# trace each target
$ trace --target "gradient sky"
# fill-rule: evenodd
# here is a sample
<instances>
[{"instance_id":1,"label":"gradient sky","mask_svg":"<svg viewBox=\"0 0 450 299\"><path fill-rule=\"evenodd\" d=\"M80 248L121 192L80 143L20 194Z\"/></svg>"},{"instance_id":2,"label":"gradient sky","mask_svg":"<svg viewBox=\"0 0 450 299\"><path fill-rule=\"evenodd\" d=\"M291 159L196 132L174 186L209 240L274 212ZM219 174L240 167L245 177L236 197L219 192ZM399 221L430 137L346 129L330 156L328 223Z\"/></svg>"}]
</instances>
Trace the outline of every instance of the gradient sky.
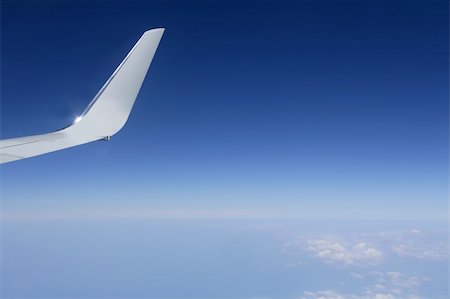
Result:
<instances>
[{"instance_id":1,"label":"gradient sky","mask_svg":"<svg viewBox=\"0 0 450 299\"><path fill-rule=\"evenodd\" d=\"M260 215L282 217L447 218L448 108L448 1L305 1L289 2L223 1L207 2L197 1L2 1L1 33L2 89L1 131L4 138L47 132L69 125L82 111L143 32L150 28L165 26L167 30L126 127L108 143L100 142L2 166L4 212L23 212L28 209L48 211L86 204L122 208L131 206L170 209L243 210Z\"/></svg>"},{"instance_id":2,"label":"gradient sky","mask_svg":"<svg viewBox=\"0 0 450 299\"><path fill-rule=\"evenodd\" d=\"M81 112L143 32L150 28L164 26L167 30L127 125L110 143L100 142L3 166L3 209L19 212L30 207L56 208L63 203L96 205L91 198L115 201L118 209L130 203L162 209L187 208L249 210L255 213L318 217L392 217L445 218L447 213L448 99L448 18L446 1L351 1L245 2L75 1L2 1L2 138L46 132L67 126ZM57 205L44 203L50 200L58 201Z\"/></svg>"},{"instance_id":3,"label":"gradient sky","mask_svg":"<svg viewBox=\"0 0 450 299\"><path fill-rule=\"evenodd\" d=\"M1 138L10 138L52 131L69 125L79 115L145 30L157 27L167 28L126 127L108 142L97 142L1 166L1 207L0 298L89 298L344 298L361 299L384 298L448 298L448 155L449 31L448 0L334 1L2 1L1 9Z\"/></svg>"}]
</instances>

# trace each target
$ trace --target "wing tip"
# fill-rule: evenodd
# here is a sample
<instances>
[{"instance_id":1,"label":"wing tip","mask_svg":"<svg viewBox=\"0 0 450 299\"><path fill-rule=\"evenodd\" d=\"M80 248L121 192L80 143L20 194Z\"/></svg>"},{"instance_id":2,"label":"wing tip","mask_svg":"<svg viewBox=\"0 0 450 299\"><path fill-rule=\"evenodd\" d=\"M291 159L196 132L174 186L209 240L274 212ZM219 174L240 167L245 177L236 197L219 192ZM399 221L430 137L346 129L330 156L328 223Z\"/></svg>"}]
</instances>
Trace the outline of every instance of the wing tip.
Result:
<instances>
[{"instance_id":1,"label":"wing tip","mask_svg":"<svg viewBox=\"0 0 450 299\"><path fill-rule=\"evenodd\" d=\"M158 33L163 34L165 30L165 28L163 27L156 27L158 28L153 28L148 30L143 33L143 35L154 33Z\"/></svg>"}]
</instances>

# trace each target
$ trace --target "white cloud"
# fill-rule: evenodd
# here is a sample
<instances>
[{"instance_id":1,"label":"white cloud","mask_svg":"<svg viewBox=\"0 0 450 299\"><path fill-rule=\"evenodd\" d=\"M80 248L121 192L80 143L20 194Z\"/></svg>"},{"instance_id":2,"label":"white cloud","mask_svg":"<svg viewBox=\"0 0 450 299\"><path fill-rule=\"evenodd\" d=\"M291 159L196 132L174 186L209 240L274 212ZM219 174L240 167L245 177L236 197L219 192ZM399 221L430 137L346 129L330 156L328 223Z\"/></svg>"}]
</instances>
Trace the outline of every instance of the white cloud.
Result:
<instances>
[{"instance_id":1,"label":"white cloud","mask_svg":"<svg viewBox=\"0 0 450 299\"><path fill-rule=\"evenodd\" d=\"M304 299L308 299L312 298L317 299L346 299L346 297L345 297L334 290L323 290L321 291L313 292L305 291L303 297L300 298Z\"/></svg>"},{"instance_id":2,"label":"white cloud","mask_svg":"<svg viewBox=\"0 0 450 299\"><path fill-rule=\"evenodd\" d=\"M341 238L331 236L333 237L311 238L306 238L300 237L286 245L287 247L294 248L299 248L328 263L337 263L345 265L358 265L360 266L371 265L379 263L383 257L383 252L378 248L366 242L357 242L352 243Z\"/></svg>"},{"instance_id":3,"label":"white cloud","mask_svg":"<svg viewBox=\"0 0 450 299\"><path fill-rule=\"evenodd\" d=\"M362 294L358 294L340 293L334 290L321 290L323 291L311 292L305 292L301 298L302 299L399 299L404 297L399 297L395 294L389 293L376 292L372 292L368 291ZM407 297L411 299L419 298L421 297Z\"/></svg>"},{"instance_id":4,"label":"white cloud","mask_svg":"<svg viewBox=\"0 0 450 299\"><path fill-rule=\"evenodd\" d=\"M414 276L410 276L408 277L399 272L389 271L385 273L376 271L374 271L369 274L376 278L378 282L386 283L392 288L408 289L413 290L420 286L425 279Z\"/></svg>"},{"instance_id":5,"label":"white cloud","mask_svg":"<svg viewBox=\"0 0 450 299\"><path fill-rule=\"evenodd\" d=\"M392 251L399 256L404 257L408 257L420 259L433 260L440 260L448 258L448 252L446 249L446 245L442 243L433 244L427 243L418 244L417 242L396 242L391 247Z\"/></svg>"},{"instance_id":6,"label":"white cloud","mask_svg":"<svg viewBox=\"0 0 450 299\"><path fill-rule=\"evenodd\" d=\"M331 289L322 290L311 292L313 291L305 291L301 297L301 299L400 299L402 298L417 299L423 298L418 293L418 289L424 279L413 276L409 277L397 272L381 272L373 271L369 273L371 280L371 284L358 294L344 293Z\"/></svg>"},{"instance_id":7,"label":"white cloud","mask_svg":"<svg viewBox=\"0 0 450 299\"><path fill-rule=\"evenodd\" d=\"M429 260L441 260L448 259L449 255L448 236L436 236L431 234L427 234L417 229L413 229L406 232L396 231L384 232L374 235L374 238L387 245L394 254L401 257Z\"/></svg>"},{"instance_id":8,"label":"white cloud","mask_svg":"<svg viewBox=\"0 0 450 299\"><path fill-rule=\"evenodd\" d=\"M413 229L405 231L393 231L352 235L347 236L339 235L307 235L300 236L285 244L284 250L285 254L292 255L297 259L304 260L304 253L325 263L334 265L341 270L347 270L349 276L355 280L355 285L362 286L359 291L348 293L332 288L325 288L321 290L304 292L300 298L305 299L395 299L406 298L415 299L422 298L419 291L428 278L415 275L408 275L389 269L392 260L407 259L422 259L428 261L447 260L449 256L449 248L447 243L448 235L425 232L417 229ZM409 264L409 260L403 260Z\"/></svg>"},{"instance_id":9,"label":"white cloud","mask_svg":"<svg viewBox=\"0 0 450 299\"><path fill-rule=\"evenodd\" d=\"M325 235L313 237L309 236L300 236L293 240L285 244L284 252L288 253L293 251L306 252L326 263L330 263L347 266L371 266L378 265L390 257L397 257L430 260L444 260L449 258L449 248L445 237L428 234L416 229L412 230L403 232L395 231L359 235L345 238L339 235Z\"/></svg>"}]
</instances>

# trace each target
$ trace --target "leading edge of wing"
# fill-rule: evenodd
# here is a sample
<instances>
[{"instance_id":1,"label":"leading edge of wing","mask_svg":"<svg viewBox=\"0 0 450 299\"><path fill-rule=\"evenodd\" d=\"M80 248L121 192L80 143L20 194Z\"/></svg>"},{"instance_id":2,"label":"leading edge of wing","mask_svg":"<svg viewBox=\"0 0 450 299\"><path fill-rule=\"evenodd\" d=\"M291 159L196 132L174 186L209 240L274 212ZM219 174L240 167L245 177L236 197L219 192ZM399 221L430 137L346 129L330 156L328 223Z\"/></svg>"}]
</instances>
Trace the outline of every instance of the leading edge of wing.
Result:
<instances>
[{"instance_id":1,"label":"leading edge of wing","mask_svg":"<svg viewBox=\"0 0 450 299\"><path fill-rule=\"evenodd\" d=\"M0 164L6 163L55 151L110 137L118 132L126 123L149 68L165 29L157 28L146 31L106 82L85 110L79 120L72 125L59 131L38 135L0 140Z\"/></svg>"}]
</instances>

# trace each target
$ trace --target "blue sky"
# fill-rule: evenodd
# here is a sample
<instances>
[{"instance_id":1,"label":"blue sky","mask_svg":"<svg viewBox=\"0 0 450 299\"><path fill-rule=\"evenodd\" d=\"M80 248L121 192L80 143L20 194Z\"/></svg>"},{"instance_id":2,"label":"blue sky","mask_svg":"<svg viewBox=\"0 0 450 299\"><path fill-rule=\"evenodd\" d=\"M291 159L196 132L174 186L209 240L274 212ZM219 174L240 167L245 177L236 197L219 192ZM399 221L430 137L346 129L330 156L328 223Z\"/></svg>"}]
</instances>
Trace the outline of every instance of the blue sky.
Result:
<instances>
[{"instance_id":1,"label":"blue sky","mask_svg":"<svg viewBox=\"0 0 450 299\"><path fill-rule=\"evenodd\" d=\"M61 297L60 291L36 280L46 264L70 263L70 255L49 253L71 251L69 246L107 237L75 259L80 266L60 279L88 285L78 274L84 265L98 276L107 275L91 261L106 252L105 264L120 259L121 239L130 253L141 236L133 234L135 221L144 221L150 235L161 222L170 223L153 242L170 257L179 254L172 246L187 246L196 262L202 262L196 250L219 265L235 262L254 267L243 252L255 252L260 240L274 252L260 258L283 267L287 254L277 254L289 243L306 233L300 224L286 225L284 221L312 221L321 228L309 239L330 241L322 235L331 234L351 252L353 235L396 231L412 238L408 232L419 230L428 236L439 230L433 242L439 249L448 236L445 223L448 219L448 61L449 39L448 1L1 1L1 136L7 138L42 133L65 127L80 114L144 31L159 26L167 29L128 122L110 143L98 142L1 166L1 198L4 238L2 247L9 262L2 276L8 297ZM214 254L221 247L214 243L211 253L199 244L213 238L216 230L200 231L196 225L185 228L199 242L188 246L182 239L168 245L168 235L181 236L183 224L194 221L226 231L225 240L255 239L236 249L236 255ZM250 282L247 293L230 293L231 297L265 296L269 297L320 296L322 291L363 296L368 291L306 287L276 292L294 284L286 282L278 288L255 291ZM356 227L369 220L392 222L392 227L355 232L350 224L345 232L328 231L318 220L352 221ZM327 276L343 261L314 260L316 253L306 250L300 241L293 247L320 265ZM399 270L404 279L419 276L404 263L397 269L380 268L385 280ZM243 233L229 228L238 220L266 228ZM207 294L192 284L191 296L215 297L222 289L214 283ZM441 270L429 272L441 277L449 257L441 257L426 264ZM101 296L101 286L110 280L98 279L99 289L71 294L76 297ZM163 282L152 296L183 297L180 293L170 293ZM107 221L115 229L130 221L117 237L101 221ZM385 242L375 247L387 255L397 256ZM362 271L373 286L383 276ZM308 272L307 268L283 277L292 281ZM172 276L179 259L167 264L165 275ZM44 263L30 262L30 269L22 264L25 256L32 256ZM123 281L122 296L133 287L133 281ZM74 236L52 227L55 222L63 228L73 228ZM223 271L223 280L234 282L232 272ZM135 297L151 296L142 287ZM47 276L53 278L60 272L56 266ZM223 241L223 246L233 252L232 242ZM421 277L414 287L428 285ZM31 273L26 283L19 280L26 273ZM446 295L443 283L436 290ZM190 264L184 269L195 272L195 266ZM181 275L171 283L182 284ZM201 273L209 278L212 268ZM93 234L82 233L89 226ZM242 277L258 278L246 272ZM276 280L274 273L265 279ZM130 266L140 260L131 258ZM37 253L28 248L42 248Z\"/></svg>"},{"instance_id":2,"label":"blue sky","mask_svg":"<svg viewBox=\"0 0 450 299\"><path fill-rule=\"evenodd\" d=\"M160 26L168 28L127 126L116 136L111 144L101 142L9 165L3 167L4 195L10 199L6 204L54 199L80 202L80 192L105 199L130 197L148 204L147 194L159 194L151 202L162 206L250 208L273 210L273 198L278 198L280 212L299 211L312 203L313 215L325 213L323 206L330 206L344 213L353 207L356 215L386 217L386 210L393 211L392 217L446 218L448 131L448 19L445 1L407 2L350 1L288 2L217 2L210 4L203 2L50 2L4 1L2 13L2 134L4 138L51 131L69 125L83 110L144 30ZM33 188L23 189L24 180Z\"/></svg>"}]
</instances>

